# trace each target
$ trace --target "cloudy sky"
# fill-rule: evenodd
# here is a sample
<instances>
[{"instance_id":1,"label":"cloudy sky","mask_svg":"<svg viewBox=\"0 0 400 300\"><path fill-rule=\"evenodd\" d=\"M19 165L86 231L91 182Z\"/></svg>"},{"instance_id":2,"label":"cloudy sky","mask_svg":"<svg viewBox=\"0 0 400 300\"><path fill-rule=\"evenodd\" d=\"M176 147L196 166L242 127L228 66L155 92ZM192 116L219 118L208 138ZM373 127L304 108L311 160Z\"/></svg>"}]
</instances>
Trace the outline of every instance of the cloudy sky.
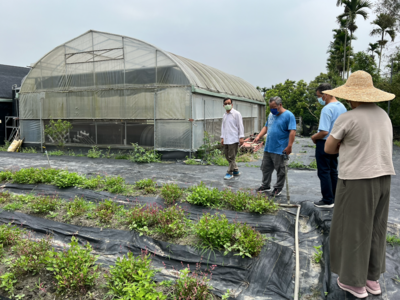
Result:
<instances>
[{"instance_id":1,"label":"cloudy sky","mask_svg":"<svg viewBox=\"0 0 400 300\"><path fill-rule=\"evenodd\" d=\"M148 42L164 50L201 62L242 78L256 86L267 87L288 79L309 81L325 70L327 56L326 52L333 35L332 30L337 27L336 18L344 9L336 7L336 0L176 0L115 0L111 1L67 0L14 0L12 1L0 1L0 9L2 16L0 58L0 64L27 66L35 62L55 47L91 29L129 36ZM358 29L356 33L358 40L353 43L356 51L366 50L369 42L375 42L376 38L369 37L374 16L372 12L366 22L359 16L357 20Z\"/></svg>"}]
</instances>

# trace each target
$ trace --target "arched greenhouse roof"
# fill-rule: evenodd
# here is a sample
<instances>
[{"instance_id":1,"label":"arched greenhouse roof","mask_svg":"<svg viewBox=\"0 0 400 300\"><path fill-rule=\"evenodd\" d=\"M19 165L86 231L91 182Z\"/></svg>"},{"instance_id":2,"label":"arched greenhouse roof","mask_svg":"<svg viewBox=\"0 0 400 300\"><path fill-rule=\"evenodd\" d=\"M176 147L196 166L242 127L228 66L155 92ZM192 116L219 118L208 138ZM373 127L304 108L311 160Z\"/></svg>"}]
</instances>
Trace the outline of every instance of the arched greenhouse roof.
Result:
<instances>
[{"instance_id":1,"label":"arched greenhouse roof","mask_svg":"<svg viewBox=\"0 0 400 300\"><path fill-rule=\"evenodd\" d=\"M90 30L82 35L67 42L55 48L38 61L33 67L22 86L21 93L51 90L65 91L74 90L84 90L84 87L93 86L129 85L136 86L177 86L181 85L191 86L193 92L221 97L229 96L237 99L266 104L260 92L248 82L240 78L203 64L162 50L145 42L125 36ZM92 79L88 76L83 76L91 73L95 74ZM107 76L100 73L108 72ZM38 85L38 78L42 82ZM114 72L110 78L110 72Z\"/></svg>"}]
</instances>

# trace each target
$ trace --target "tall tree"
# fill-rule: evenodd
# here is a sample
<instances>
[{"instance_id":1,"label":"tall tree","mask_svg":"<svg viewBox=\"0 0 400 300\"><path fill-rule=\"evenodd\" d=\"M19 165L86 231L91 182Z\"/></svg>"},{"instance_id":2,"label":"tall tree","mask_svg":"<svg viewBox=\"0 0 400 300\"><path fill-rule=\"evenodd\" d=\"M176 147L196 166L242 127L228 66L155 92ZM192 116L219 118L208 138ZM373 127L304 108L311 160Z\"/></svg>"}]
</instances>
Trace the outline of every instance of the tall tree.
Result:
<instances>
[{"instance_id":1,"label":"tall tree","mask_svg":"<svg viewBox=\"0 0 400 300\"><path fill-rule=\"evenodd\" d=\"M359 15L363 17L366 20L368 17L368 12L364 9L372 8L372 3L367 0L341 0L341 2L344 7L344 11L338 18L339 24L343 19L347 19L347 24L346 28L350 31L351 36L350 41L350 47L351 45L352 36L357 27L355 24L356 17ZM344 64L346 64L346 47L344 50ZM347 70L347 79L349 75L349 67ZM347 35L347 30L346 33Z\"/></svg>"},{"instance_id":2,"label":"tall tree","mask_svg":"<svg viewBox=\"0 0 400 300\"><path fill-rule=\"evenodd\" d=\"M382 13L387 14L395 18L396 22L396 30L400 32L400 0L378 0L376 4L375 5L375 10L378 14Z\"/></svg>"},{"instance_id":3,"label":"tall tree","mask_svg":"<svg viewBox=\"0 0 400 300\"><path fill-rule=\"evenodd\" d=\"M375 58L374 54L376 54L380 55L380 53L378 49L379 49L379 43L369 43L369 46L367 50L368 53L371 52L371 58Z\"/></svg>"},{"instance_id":4,"label":"tall tree","mask_svg":"<svg viewBox=\"0 0 400 300\"><path fill-rule=\"evenodd\" d=\"M396 32L394 28L396 23L396 21L394 17L390 15L382 13L377 16L377 18L370 24L372 24L378 27L374 28L369 35L374 36L379 36L382 38L377 42L380 46L380 51L379 60L378 71L380 71L381 61L383 51L383 47L387 44L388 40L385 40L385 35L389 35L393 42L396 36Z\"/></svg>"}]
</instances>

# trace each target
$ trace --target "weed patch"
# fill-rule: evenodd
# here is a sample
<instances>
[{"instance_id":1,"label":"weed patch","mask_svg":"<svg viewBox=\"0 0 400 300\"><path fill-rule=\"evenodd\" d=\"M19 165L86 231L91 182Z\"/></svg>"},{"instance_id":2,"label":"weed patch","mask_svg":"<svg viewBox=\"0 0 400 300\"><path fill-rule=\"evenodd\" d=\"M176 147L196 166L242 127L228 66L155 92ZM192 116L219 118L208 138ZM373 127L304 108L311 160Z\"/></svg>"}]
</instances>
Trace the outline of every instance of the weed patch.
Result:
<instances>
[{"instance_id":1,"label":"weed patch","mask_svg":"<svg viewBox=\"0 0 400 300\"><path fill-rule=\"evenodd\" d=\"M82 198L80 198L76 197L73 201L69 202L65 205L66 207L67 212L66 219L70 219L82 215L88 211L94 208L94 204L91 203L86 201Z\"/></svg>"},{"instance_id":2,"label":"weed patch","mask_svg":"<svg viewBox=\"0 0 400 300\"><path fill-rule=\"evenodd\" d=\"M65 151L59 150L55 150L53 151L49 151L46 153L50 156L60 156L67 155L63 152ZM44 155L46 155L45 153Z\"/></svg>"},{"instance_id":3,"label":"weed patch","mask_svg":"<svg viewBox=\"0 0 400 300\"><path fill-rule=\"evenodd\" d=\"M37 197L34 197L30 204L30 208L32 212L40 214L46 214L52 211L55 211L58 206L59 206L61 201L60 200L57 196L41 196Z\"/></svg>"},{"instance_id":4,"label":"weed patch","mask_svg":"<svg viewBox=\"0 0 400 300\"><path fill-rule=\"evenodd\" d=\"M179 188L180 187L176 184L165 184L167 185L163 185L161 189L161 195L167 204L174 204L177 200L181 199L180 198L183 194L183 190Z\"/></svg>"},{"instance_id":5,"label":"weed patch","mask_svg":"<svg viewBox=\"0 0 400 300\"><path fill-rule=\"evenodd\" d=\"M314 248L316 251L316 252L313 257L314 262L317 263L317 264L321 262L323 254L323 253L322 249L321 251L322 245L318 246L314 246Z\"/></svg>"},{"instance_id":6,"label":"weed patch","mask_svg":"<svg viewBox=\"0 0 400 300\"><path fill-rule=\"evenodd\" d=\"M386 239L387 243L394 247L396 245L400 245L400 238L395 235L387 235Z\"/></svg>"},{"instance_id":7,"label":"weed patch","mask_svg":"<svg viewBox=\"0 0 400 300\"><path fill-rule=\"evenodd\" d=\"M102 155L102 150L99 150L97 146L93 146L92 149L89 150L87 156L89 158L100 158Z\"/></svg>"}]
</instances>

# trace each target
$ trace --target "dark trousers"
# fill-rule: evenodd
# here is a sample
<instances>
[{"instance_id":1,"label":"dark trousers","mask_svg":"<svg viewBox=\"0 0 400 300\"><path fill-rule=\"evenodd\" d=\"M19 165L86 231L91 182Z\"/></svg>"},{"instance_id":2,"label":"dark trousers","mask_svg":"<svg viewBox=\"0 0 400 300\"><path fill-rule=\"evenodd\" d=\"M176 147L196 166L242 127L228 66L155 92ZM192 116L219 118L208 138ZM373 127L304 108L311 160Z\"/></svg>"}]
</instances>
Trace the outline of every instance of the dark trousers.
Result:
<instances>
[{"instance_id":1,"label":"dark trousers","mask_svg":"<svg viewBox=\"0 0 400 300\"><path fill-rule=\"evenodd\" d=\"M369 179L345 180L339 179L337 187L335 204L332 221L330 235L330 257L331 271L339 275L340 281L344 284L352 286L361 287L365 286L367 279L375 281L379 279L381 273L385 272L386 244L387 225L388 217L391 180L390 175Z\"/></svg>"},{"instance_id":2,"label":"dark trousers","mask_svg":"<svg viewBox=\"0 0 400 300\"><path fill-rule=\"evenodd\" d=\"M285 182L285 164L283 155L279 155L274 153L264 152L264 154L261 166L262 175L262 185L265 187L270 187L272 178L272 174L275 169L277 173L277 181L273 188L283 189Z\"/></svg>"},{"instance_id":3,"label":"dark trousers","mask_svg":"<svg viewBox=\"0 0 400 300\"><path fill-rule=\"evenodd\" d=\"M327 154L324 150L326 140L317 140L316 147L316 151L317 173L320 180L321 191L323 199L322 200L327 203L330 204L334 203L335 195L336 188L338 179L338 169L337 171L338 163L338 154Z\"/></svg>"},{"instance_id":4,"label":"dark trousers","mask_svg":"<svg viewBox=\"0 0 400 300\"><path fill-rule=\"evenodd\" d=\"M238 143L234 143L236 144L230 144L228 145L224 144L224 153L226 158L229 163L229 167L227 171L227 173L231 174L232 176L233 172L238 172L238 167L236 163L236 156L238 152Z\"/></svg>"}]
</instances>

